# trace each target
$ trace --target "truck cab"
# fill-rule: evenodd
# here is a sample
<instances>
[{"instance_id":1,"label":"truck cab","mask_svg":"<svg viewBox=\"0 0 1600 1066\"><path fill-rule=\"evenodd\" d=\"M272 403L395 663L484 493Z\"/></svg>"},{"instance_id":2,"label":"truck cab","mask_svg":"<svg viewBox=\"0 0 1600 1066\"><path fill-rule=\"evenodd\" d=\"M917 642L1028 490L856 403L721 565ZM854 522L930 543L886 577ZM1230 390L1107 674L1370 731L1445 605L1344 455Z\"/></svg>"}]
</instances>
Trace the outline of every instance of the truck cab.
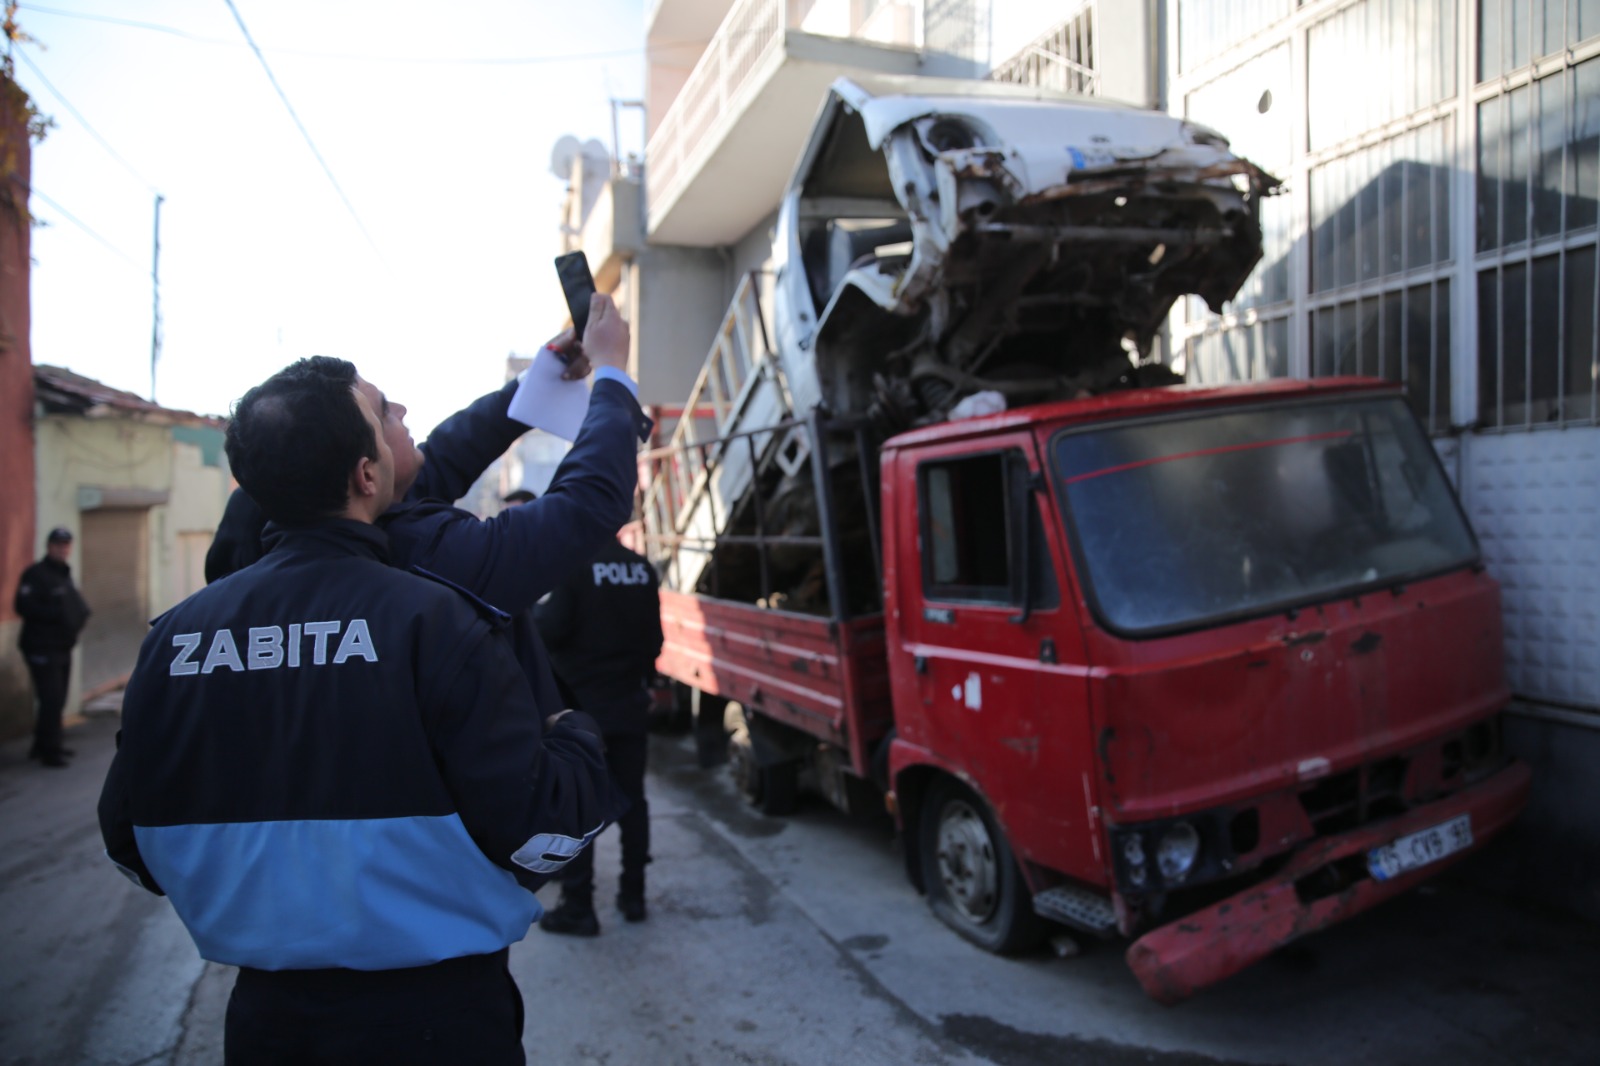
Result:
<instances>
[{"instance_id":1,"label":"truck cab","mask_svg":"<svg viewBox=\"0 0 1600 1066\"><path fill-rule=\"evenodd\" d=\"M1499 594L1434 452L1396 386L1356 378L1225 387L1134 390L947 423L893 437L881 453L886 646L896 725L887 760L891 802L906 834L908 871L945 923L991 951L1011 951L1037 938L1040 916L1093 932L1134 937L1128 961L1151 996L1169 1002L1236 971L1291 939L1376 904L1472 851L1504 827L1526 801L1528 770L1501 753L1497 716L1509 697L1502 670Z\"/></svg>"}]
</instances>

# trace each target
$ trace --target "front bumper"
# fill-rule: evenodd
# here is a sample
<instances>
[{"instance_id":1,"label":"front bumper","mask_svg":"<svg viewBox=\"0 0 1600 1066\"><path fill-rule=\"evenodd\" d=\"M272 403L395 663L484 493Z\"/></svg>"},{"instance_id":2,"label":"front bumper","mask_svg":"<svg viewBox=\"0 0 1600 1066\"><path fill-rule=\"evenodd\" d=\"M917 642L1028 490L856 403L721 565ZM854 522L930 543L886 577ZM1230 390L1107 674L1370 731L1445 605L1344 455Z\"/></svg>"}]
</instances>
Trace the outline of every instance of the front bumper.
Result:
<instances>
[{"instance_id":1,"label":"front bumper","mask_svg":"<svg viewBox=\"0 0 1600 1066\"><path fill-rule=\"evenodd\" d=\"M1330 926L1410 889L1458 860L1476 852L1515 818L1527 802L1531 773L1526 764L1514 762L1487 779L1446 798L1412 810L1395 819L1311 843L1271 878L1223 901L1145 934L1128 948L1126 961L1147 993L1158 1002L1173 1004L1239 971L1303 935ZM1364 875L1333 895L1303 903L1295 885L1328 865L1463 814L1470 816L1474 843L1467 849L1383 882Z\"/></svg>"}]
</instances>

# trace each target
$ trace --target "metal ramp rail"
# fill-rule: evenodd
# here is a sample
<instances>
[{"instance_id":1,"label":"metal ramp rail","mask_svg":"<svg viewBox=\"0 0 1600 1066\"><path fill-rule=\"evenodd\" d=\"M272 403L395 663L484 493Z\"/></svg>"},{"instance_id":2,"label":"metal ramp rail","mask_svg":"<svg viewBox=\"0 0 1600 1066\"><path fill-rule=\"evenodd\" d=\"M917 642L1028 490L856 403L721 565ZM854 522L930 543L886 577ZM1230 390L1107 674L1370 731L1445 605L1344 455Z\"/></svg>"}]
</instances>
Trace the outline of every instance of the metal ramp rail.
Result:
<instances>
[{"instance_id":1,"label":"metal ramp rail","mask_svg":"<svg viewBox=\"0 0 1600 1066\"><path fill-rule=\"evenodd\" d=\"M836 618L852 617L863 609L851 610L846 585L845 537L840 527L833 459L841 440L846 446L844 466L853 466L871 568L870 613L881 610L882 569L879 518L876 505L875 450L870 444L872 426L866 418L831 418L818 408L803 419L792 418L714 439L654 449L641 456L660 479L672 466L682 467L685 454L695 453L708 474L705 485L718 485L721 468L736 461L742 470L763 470L757 442L760 437L780 442L764 461L782 463L787 474L796 474L807 459L818 505L818 527L815 533L788 533L770 529L762 494L751 493L746 533L730 532L735 514L717 504L719 493L707 490L691 514L705 519L704 527L693 524L681 531L655 525L647 511L645 542L649 557L662 563L665 588L693 593L701 573L710 567L709 595L721 597L715 548L740 547L754 549L759 581L739 598L768 606L776 589L768 554L775 548L814 548L825 564L828 610Z\"/></svg>"},{"instance_id":2,"label":"metal ramp rail","mask_svg":"<svg viewBox=\"0 0 1600 1066\"><path fill-rule=\"evenodd\" d=\"M668 445L646 455L650 468L641 508L648 543L662 547L669 588L692 589L710 554L710 547L753 483L756 471L771 457L783 463L787 473L797 473L809 453L809 436L794 432L792 398L761 307L760 273L751 272L741 279ZM758 428L746 434L741 428L748 425ZM699 413L704 408L711 412L709 419Z\"/></svg>"}]
</instances>

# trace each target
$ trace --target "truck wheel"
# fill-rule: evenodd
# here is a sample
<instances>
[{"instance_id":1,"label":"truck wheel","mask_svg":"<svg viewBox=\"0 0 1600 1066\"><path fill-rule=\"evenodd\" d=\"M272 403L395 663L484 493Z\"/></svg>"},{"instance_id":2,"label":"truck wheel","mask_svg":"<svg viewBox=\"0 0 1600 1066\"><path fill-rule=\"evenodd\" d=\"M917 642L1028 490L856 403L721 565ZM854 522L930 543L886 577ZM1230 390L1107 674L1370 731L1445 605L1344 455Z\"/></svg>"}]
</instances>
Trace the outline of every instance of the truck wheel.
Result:
<instances>
[{"instance_id":1,"label":"truck wheel","mask_svg":"<svg viewBox=\"0 0 1600 1066\"><path fill-rule=\"evenodd\" d=\"M1036 945L1044 930L1031 908L1031 897L1006 840L983 801L955 780L942 778L931 786L919 814L919 844L923 881L931 909L946 924L974 944L997 954L1010 954Z\"/></svg>"},{"instance_id":2,"label":"truck wheel","mask_svg":"<svg viewBox=\"0 0 1600 1066\"><path fill-rule=\"evenodd\" d=\"M694 733L696 742L697 761L702 769L709 769L720 765L728 760L728 744L725 719L729 701L698 689L691 688L690 693Z\"/></svg>"},{"instance_id":3,"label":"truck wheel","mask_svg":"<svg viewBox=\"0 0 1600 1066\"><path fill-rule=\"evenodd\" d=\"M753 745L747 728L742 725L733 733L729 743L730 763L736 785L746 800L764 814L778 816L790 814L795 808L798 797L798 764L792 761L763 766L756 759Z\"/></svg>"},{"instance_id":4,"label":"truck wheel","mask_svg":"<svg viewBox=\"0 0 1600 1066\"><path fill-rule=\"evenodd\" d=\"M671 695L670 705L663 731L673 735L681 735L689 732L693 724L693 691L687 684L673 680L670 687Z\"/></svg>"}]
</instances>

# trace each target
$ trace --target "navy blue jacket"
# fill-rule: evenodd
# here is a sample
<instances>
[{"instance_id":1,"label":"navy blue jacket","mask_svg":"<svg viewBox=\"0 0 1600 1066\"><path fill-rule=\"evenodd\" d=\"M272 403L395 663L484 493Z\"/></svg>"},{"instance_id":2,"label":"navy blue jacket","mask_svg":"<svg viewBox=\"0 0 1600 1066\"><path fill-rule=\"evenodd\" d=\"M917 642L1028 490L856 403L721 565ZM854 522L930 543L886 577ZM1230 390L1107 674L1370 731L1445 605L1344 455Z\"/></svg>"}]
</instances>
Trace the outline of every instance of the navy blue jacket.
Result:
<instances>
[{"instance_id":1,"label":"navy blue jacket","mask_svg":"<svg viewBox=\"0 0 1600 1066\"><path fill-rule=\"evenodd\" d=\"M447 502L465 493L475 478L528 428L505 415L515 385L483 398L437 427L425 446L427 461L407 498L381 518L398 565L418 566L449 579L512 615L512 642L542 707L552 712L564 706L531 615L533 605L567 575L585 566L631 517L636 475L636 440L648 436L650 425L626 385L612 379L594 383L588 411L579 434L543 496L532 502L507 509L486 521Z\"/></svg>"},{"instance_id":2,"label":"navy blue jacket","mask_svg":"<svg viewBox=\"0 0 1600 1066\"><path fill-rule=\"evenodd\" d=\"M389 567L384 533L360 522L336 521L310 528L277 531L260 562L202 590L154 622L125 693L121 742L101 795L99 817L109 856L145 888L167 894L206 959L267 970L315 968L391 969L496 951L522 938L542 909L530 891L593 839L614 805L599 739L566 718L549 729L505 640L506 616L443 582Z\"/></svg>"}]
</instances>

